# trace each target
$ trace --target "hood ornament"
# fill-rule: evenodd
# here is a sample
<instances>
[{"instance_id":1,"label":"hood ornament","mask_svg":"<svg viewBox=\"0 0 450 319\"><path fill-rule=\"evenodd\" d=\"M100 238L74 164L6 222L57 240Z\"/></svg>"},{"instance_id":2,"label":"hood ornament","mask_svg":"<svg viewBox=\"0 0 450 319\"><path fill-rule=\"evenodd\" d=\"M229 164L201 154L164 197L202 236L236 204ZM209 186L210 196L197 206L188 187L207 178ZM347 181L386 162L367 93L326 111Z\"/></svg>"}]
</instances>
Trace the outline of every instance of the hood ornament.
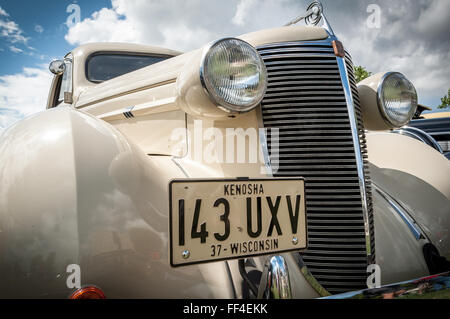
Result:
<instances>
[{"instance_id":1,"label":"hood ornament","mask_svg":"<svg viewBox=\"0 0 450 319\"><path fill-rule=\"evenodd\" d=\"M312 25L317 26L323 19L323 27L327 30L330 35L335 35L325 16L323 12L323 7L320 1L313 1L308 7L305 14L298 17L283 26L289 26L294 25L304 19L306 26Z\"/></svg>"}]
</instances>

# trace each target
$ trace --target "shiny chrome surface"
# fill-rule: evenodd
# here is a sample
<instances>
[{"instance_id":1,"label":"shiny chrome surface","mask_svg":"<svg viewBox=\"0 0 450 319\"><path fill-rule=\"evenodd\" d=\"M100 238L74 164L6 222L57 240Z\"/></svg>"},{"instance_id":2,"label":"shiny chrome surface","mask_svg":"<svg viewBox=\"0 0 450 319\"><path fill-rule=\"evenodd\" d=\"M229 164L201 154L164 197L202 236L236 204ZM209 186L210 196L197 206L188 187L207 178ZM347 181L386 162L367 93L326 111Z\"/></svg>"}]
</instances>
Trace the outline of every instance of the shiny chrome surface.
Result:
<instances>
[{"instance_id":1,"label":"shiny chrome surface","mask_svg":"<svg viewBox=\"0 0 450 319\"><path fill-rule=\"evenodd\" d=\"M373 223L369 175L364 170L366 155L364 134L350 58L343 59L335 57L330 39L323 41L276 43L257 48L265 62L269 77L268 88L262 103L263 124L265 128L279 128L279 154L271 154L271 164L280 166L273 176L303 176L306 180L306 195L308 218L308 252L302 254L302 258L311 273L323 287L332 293L337 293L366 287L366 265L374 261ZM268 138L268 148L272 140Z\"/></svg>"},{"instance_id":2,"label":"shiny chrome surface","mask_svg":"<svg viewBox=\"0 0 450 319\"><path fill-rule=\"evenodd\" d=\"M354 73L354 67L350 55L346 51L344 60L346 69L346 76L342 78L343 82L347 82L351 88L351 100L347 100L347 104L348 108L353 110L350 114L354 114L354 123L352 119L352 133L355 143L355 154L357 158L359 181L361 195L363 198L363 211L365 220L366 232L366 238L368 257L368 263L374 263L375 259L374 218L373 214L372 195L371 183L369 167L367 144L362 115L361 105L358 93L357 85Z\"/></svg>"},{"instance_id":3,"label":"shiny chrome surface","mask_svg":"<svg viewBox=\"0 0 450 319\"><path fill-rule=\"evenodd\" d=\"M305 24L308 25L318 25L322 19L323 7L320 1L314 1L309 5L305 14L300 16L286 24L284 25L287 26L293 25L303 20L305 20Z\"/></svg>"},{"instance_id":4,"label":"shiny chrome surface","mask_svg":"<svg viewBox=\"0 0 450 319\"><path fill-rule=\"evenodd\" d=\"M320 1L313 1L308 7L306 13L289 22L284 26L290 26L295 24L301 21L301 20L305 20L305 25L312 25L317 26L323 19L323 23L322 27L331 35L335 35L324 13L323 7Z\"/></svg>"},{"instance_id":5,"label":"shiny chrome surface","mask_svg":"<svg viewBox=\"0 0 450 319\"><path fill-rule=\"evenodd\" d=\"M56 75L60 75L64 73L65 71L65 64L63 60L53 60L49 65L49 71L54 74Z\"/></svg>"},{"instance_id":6,"label":"shiny chrome surface","mask_svg":"<svg viewBox=\"0 0 450 319\"><path fill-rule=\"evenodd\" d=\"M73 102L73 55L69 52L64 59L65 69L64 73L62 76L61 88L60 89L62 93L63 91L63 99L64 103L68 104L72 104Z\"/></svg>"},{"instance_id":7,"label":"shiny chrome surface","mask_svg":"<svg viewBox=\"0 0 450 319\"><path fill-rule=\"evenodd\" d=\"M267 130L260 130L259 137L260 141L261 149L263 156L265 172L262 173L264 173L268 176L272 177L273 175L271 163L270 164L269 149L267 143L267 134L268 134Z\"/></svg>"},{"instance_id":8,"label":"shiny chrome surface","mask_svg":"<svg viewBox=\"0 0 450 319\"><path fill-rule=\"evenodd\" d=\"M441 146L431 135L420 129L414 127L406 126L400 129L392 131L392 133L395 133L411 137L416 139L432 147L442 154L444 154L443 150Z\"/></svg>"},{"instance_id":9,"label":"shiny chrome surface","mask_svg":"<svg viewBox=\"0 0 450 319\"><path fill-rule=\"evenodd\" d=\"M262 296L259 296L265 299L292 299L292 293L290 283L289 273L287 264L283 256L273 256L268 260L263 274L265 281L265 286L263 286Z\"/></svg>"},{"instance_id":10,"label":"shiny chrome surface","mask_svg":"<svg viewBox=\"0 0 450 319\"><path fill-rule=\"evenodd\" d=\"M425 237L418 225L413 219L406 211L406 209L391 196L385 192L377 185L374 182L372 185L375 191L379 193L392 207L398 214L401 218L407 225L410 230L413 234L416 239L418 240Z\"/></svg>"}]
</instances>

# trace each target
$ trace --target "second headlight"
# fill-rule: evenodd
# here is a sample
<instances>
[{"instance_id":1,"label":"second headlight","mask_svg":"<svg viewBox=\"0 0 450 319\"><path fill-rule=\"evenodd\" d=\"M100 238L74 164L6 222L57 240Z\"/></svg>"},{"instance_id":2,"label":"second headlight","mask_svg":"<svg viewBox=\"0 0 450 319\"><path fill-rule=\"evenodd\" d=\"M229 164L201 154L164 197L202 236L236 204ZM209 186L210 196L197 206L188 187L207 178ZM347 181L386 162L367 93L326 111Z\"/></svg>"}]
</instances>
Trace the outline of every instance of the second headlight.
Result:
<instances>
[{"instance_id":1,"label":"second headlight","mask_svg":"<svg viewBox=\"0 0 450 319\"><path fill-rule=\"evenodd\" d=\"M381 112L385 120L387 121L395 127L400 127L407 124L412 118L417 108L418 101L416 89L413 85L403 74L396 72L389 72L384 75L380 83L378 90L378 104Z\"/></svg>"},{"instance_id":2,"label":"second headlight","mask_svg":"<svg viewBox=\"0 0 450 319\"><path fill-rule=\"evenodd\" d=\"M263 61L255 48L246 42L235 38L228 38L217 41L208 48L204 55L201 67L200 74L201 81L203 86L207 91L213 101L220 107L229 112L245 112L249 111L258 105L261 101L265 93L267 86L267 72Z\"/></svg>"}]
</instances>

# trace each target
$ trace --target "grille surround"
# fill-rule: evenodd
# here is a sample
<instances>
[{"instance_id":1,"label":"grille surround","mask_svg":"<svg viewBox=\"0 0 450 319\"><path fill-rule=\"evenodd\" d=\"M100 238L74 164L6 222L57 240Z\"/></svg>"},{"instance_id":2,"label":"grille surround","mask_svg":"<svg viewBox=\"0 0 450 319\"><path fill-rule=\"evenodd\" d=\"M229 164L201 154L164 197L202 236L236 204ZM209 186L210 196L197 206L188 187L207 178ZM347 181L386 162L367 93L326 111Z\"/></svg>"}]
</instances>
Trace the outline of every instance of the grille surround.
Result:
<instances>
[{"instance_id":1,"label":"grille surround","mask_svg":"<svg viewBox=\"0 0 450 319\"><path fill-rule=\"evenodd\" d=\"M367 161L367 150L359 98L350 55L347 52L345 58L336 57L332 45L333 38L319 41L303 41L268 44L257 48L266 65L268 76L268 88L261 105L261 112L264 128L279 128L279 159L268 153L273 147L269 133L265 151L270 159L271 169L278 168L272 175L277 177L300 176L305 178L308 245L308 251L299 255L300 267L306 266L311 278L329 293L339 293L366 288L367 265L374 262L375 251L371 189Z\"/></svg>"}]
</instances>

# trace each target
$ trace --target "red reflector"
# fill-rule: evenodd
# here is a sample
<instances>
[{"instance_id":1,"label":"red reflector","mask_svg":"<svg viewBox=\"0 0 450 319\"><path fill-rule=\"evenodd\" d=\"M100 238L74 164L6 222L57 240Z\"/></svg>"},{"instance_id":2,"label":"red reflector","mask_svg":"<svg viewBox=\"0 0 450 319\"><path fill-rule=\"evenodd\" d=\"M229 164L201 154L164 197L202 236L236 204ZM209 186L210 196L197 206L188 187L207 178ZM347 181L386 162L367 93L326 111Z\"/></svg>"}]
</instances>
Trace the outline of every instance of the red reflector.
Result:
<instances>
[{"instance_id":1,"label":"red reflector","mask_svg":"<svg viewBox=\"0 0 450 319\"><path fill-rule=\"evenodd\" d=\"M334 53L336 56L344 58L345 56L345 51L342 43L339 41L334 40L333 42L332 40L333 50L334 48Z\"/></svg>"},{"instance_id":2,"label":"red reflector","mask_svg":"<svg viewBox=\"0 0 450 319\"><path fill-rule=\"evenodd\" d=\"M77 290L68 298L71 299L106 299L105 295L104 294L101 289L98 288L93 286L87 286L89 287L84 287Z\"/></svg>"}]
</instances>

